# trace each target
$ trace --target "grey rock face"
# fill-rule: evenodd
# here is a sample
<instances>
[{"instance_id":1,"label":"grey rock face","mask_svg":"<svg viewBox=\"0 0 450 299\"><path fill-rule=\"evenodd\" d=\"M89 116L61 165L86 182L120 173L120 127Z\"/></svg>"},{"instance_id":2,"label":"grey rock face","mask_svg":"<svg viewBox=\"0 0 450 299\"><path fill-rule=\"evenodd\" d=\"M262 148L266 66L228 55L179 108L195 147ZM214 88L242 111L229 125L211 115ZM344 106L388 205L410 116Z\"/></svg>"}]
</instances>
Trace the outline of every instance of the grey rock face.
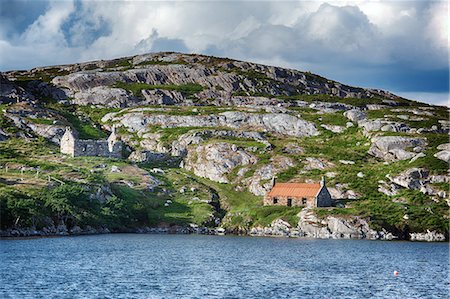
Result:
<instances>
[{"instance_id":1,"label":"grey rock face","mask_svg":"<svg viewBox=\"0 0 450 299\"><path fill-rule=\"evenodd\" d=\"M249 234L252 236L265 236L286 237L290 236L288 237L298 236L298 233L296 234L291 225L287 222L281 219L275 219L270 225L269 227L255 227L250 230Z\"/></svg>"},{"instance_id":2,"label":"grey rock face","mask_svg":"<svg viewBox=\"0 0 450 299\"><path fill-rule=\"evenodd\" d=\"M312 210L305 207L298 215L299 217L298 229L301 235L308 237L319 238L359 238L378 239L383 237L379 233L371 229L366 221L358 217L353 217L346 219L329 216L324 219L318 219Z\"/></svg>"},{"instance_id":3,"label":"grey rock face","mask_svg":"<svg viewBox=\"0 0 450 299\"><path fill-rule=\"evenodd\" d=\"M409 159L413 158L415 155L414 153L407 151L407 149L416 147L420 147L424 148L426 144L426 140L423 138L419 138L396 136L383 136L379 137L372 137L372 144L368 152L371 155L386 161L395 161Z\"/></svg>"},{"instance_id":4,"label":"grey rock face","mask_svg":"<svg viewBox=\"0 0 450 299\"><path fill-rule=\"evenodd\" d=\"M34 96L24 90L23 88L8 80L7 77L0 73L0 104L4 104L17 102L26 101L30 102L35 100Z\"/></svg>"},{"instance_id":5,"label":"grey rock face","mask_svg":"<svg viewBox=\"0 0 450 299\"><path fill-rule=\"evenodd\" d=\"M289 143L285 145L282 150L284 154L290 154L299 155L304 153L305 151L306 150L302 147L294 143Z\"/></svg>"},{"instance_id":6,"label":"grey rock face","mask_svg":"<svg viewBox=\"0 0 450 299\"><path fill-rule=\"evenodd\" d=\"M182 135L175 141L172 144L171 152L172 156L181 156L183 157L187 155L188 146L198 144L213 137L230 138L248 139L252 139L261 143L265 145L267 149L271 148L271 144L267 141L263 134L256 132L242 132L227 130L201 130L187 133Z\"/></svg>"},{"instance_id":7,"label":"grey rock face","mask_svg":"<svg viewBox=\"0 0 450 299\"><path fill-rule=\"evenodd\" d=\"M413 241L424 241L428 242L445 241L445 237L444 234L440 233L438 233L435 231L430 231L428 229L426 233L410 233L410 240Z\"/></svg>"},{"instance_id":8,"label":"grey rock face","mask_svg":"<svg viewBox=\"0 0 450 299\"><path fill-rule=\"evenodd\" d=\"M362 111L357 109L354 109L344 112L344 116L346 117L353 122L359 123L358 122L368 119L367 118L367 114Z\"/></svg>"},{"instance_id":9,"label":"grey rock face","mask_svg":"<svg viewBox=\"0 0 450 299\"><path fill-rule=\"evenodd\" d=\"M415 189L417 190L426 185L428 178L429 174L429 171L425 169L421 168L413 168L407 170L403 172L397 176L392 178L388 177L390 181L396 184L405 188L414 190Z\"/></svg>"},{"instance_id":10,"label":"grey rock face","mask_svg":"<svg viewBox=\"0 0 450 299\"><path fill-rule=\"evenodd\" d=\"M112 119L119 122L125 127L134 132L145 131L148 125L157 125L168 128L181 127L228 127L234 129L240 129L259 130L278 134L298 137L319 135L319 133L314 124L291 115L283 114L254 114L238 112L226 112L215 115L186 116L168 115L147 115L141 112L132 112L119 117L113 117Z\"/></svg>"},{"instance_id":11,"label":"grey rock face","mask_svg":"<svg viewBox=\"0 0 450 299\"><path fill-rule=\"evenodd\" d=\"M97 105L116 108L121 108L131 106L133 106L137 100L126 92L126 91L120 88L113 88L105 86L97 86L90 89L80 91L75 94L72 103L79 105Z\"/></svg>"},{"instance_id":12,"label":"grey rock face","mask_svg":"<svg viewBox=\"0 0 450 299\"><path fill-rule=\"evenodd\" d=\"M220 143L215 143L197 146L194 150L190 150L185 160L184 168L192 171L197 175L221 183L228 183L229 179L225 176L238 166L252 164L256 163L257 159L243 150L232 145L232 144L222 142Z\"/></svg>"},{"instance_id":13,"label":"grey rock face","mask_svg":"<svg viewBox=\"0 0 450 299\"><path fill-rule=\"evenodd\" d=\"M443 150L438 152L434 155L435 157L448 163L450 163L450 150Z\"/></svg>"},{"instance_id":14,"label":"grey rock face","mask_svg":"<svg viewBox=\"0 0 450 299\"><path fill-rule=\"evenodd\" d=\"M311 157L307 157L304 161L305 166L304 169L307 170L317 169L322 170L330 168L335 165L330 162L324 159L322 159Z\"/></svg>"},{"instance_id":15,"label":"grey rock face","mask_svg":"<svg viewBox=\"0 0 450 299\"><path fill-rule=\"evenodd\" d=\"M315 75L298 71L240 61L223 60L221 61L214 58L195 55L158 53L134 56L128 59L135 69L128 69L124 67L117 67L117 61L97 61L86 64L79 64L67 66L57 66L52 68L63 68L71 74L54 78L51 82L56 86L70 89L73 93L101 86L110 86L117 82L142 83L153 85L179 85L191 83L201 84L204 89L195 95L201 100L215 99L213 104L224 105L220 102L231 99L234 92L250 95L257 92L275 95L287 95L300 92L308 94L328 94L341 97L367 97L380 96L384 98L397 98L393 95L379 90L355 88L335 82L329 81L324 82L323 78ZM325 103L327 109L347 110L349 105L339 104L335 107L329 107L334 103ZM250 78L244 74L248 72L257 72L261 78Z\"/></svg>"},{"instance_id":16,"label":"grey rock face","mask_svg":"<svg viewBox=\"0 0 450 299\"><path fill-rule=\"evenodd\" d=\"M450 150L450 143L444 143L446 144L442 144L438 146L437 147L438 150Z\"/></svg>"},{"instance_id":17,"label":"grey rock face","mask_svg":"<svg viewBox=\"0 0 450 299\"><path fill-rule=\"evenodd\" d=\"M252 177L245 180L244 183L248 185L248 190L252 193L258 196L264 196L272 188L272 184L270 180L280 172L296 165L294 163L291 158L281 156L277 156L272 158L270 163L259 168L255 172ZM261 183L261 181L266 181L265 183Z\"/></svg>"},{"instance_id":18,"label":"grey rock face","mask_svg":"<svg viewBox=\"0 0 450 299\"><path fill-rule=\"evenodd\" d=\"M29 133L44 137L58 144L65 131L67 121L57 114L46 109L38 108L32 105L24 104L17 107L6 109L4 115L13 122L15 126ZM45 119L51 122L53 121L53 124L48 124L38 123L41 119Z\"/></svg>"},{"instance_id":19,"label":"grey rock face","mask_svg":"<svg viewBox=\"0 0 450 299\"><path fill-rule=\"evenodd\" d=\"M328 187L328 191L329 191L333 199L341 200L344 199L356 199L360 197L360 195L354 191L350 189L349 190L348 184L337 184L333 187Z\"/></svg>"},{"instance_id":20,"label":"grey rock face","mask_svg":"<svg viewBox=\"0 0 450 299\"><path fill-rule=\"evenodd\" d=\"M157 90L143 90L142 93L145 99L145 104L150 105L173 105L178 103L182 103L185 99L185 97L180 92L167 90L155 89Z\"/></svg>"}]
</instances>

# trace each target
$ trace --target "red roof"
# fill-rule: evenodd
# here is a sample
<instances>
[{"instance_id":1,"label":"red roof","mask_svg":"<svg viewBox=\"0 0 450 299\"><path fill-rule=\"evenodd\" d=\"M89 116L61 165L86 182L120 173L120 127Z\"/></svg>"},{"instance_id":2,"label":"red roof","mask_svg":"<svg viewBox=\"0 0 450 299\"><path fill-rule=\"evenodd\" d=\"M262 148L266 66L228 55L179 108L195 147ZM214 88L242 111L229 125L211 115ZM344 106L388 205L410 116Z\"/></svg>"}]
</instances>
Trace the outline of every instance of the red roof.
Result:
<instances>
[{"instance_id":1,"label":"red roof","mask_svg":"<svg viewBox=\"0 0 450 299\"><path fill-rule=\"evenodd\" d=\"M268 196L274 197L278 196L287 197L315 197L321 189L321 183L276 183L275 185L269 193Z\"/></svg>"}]
</instances>

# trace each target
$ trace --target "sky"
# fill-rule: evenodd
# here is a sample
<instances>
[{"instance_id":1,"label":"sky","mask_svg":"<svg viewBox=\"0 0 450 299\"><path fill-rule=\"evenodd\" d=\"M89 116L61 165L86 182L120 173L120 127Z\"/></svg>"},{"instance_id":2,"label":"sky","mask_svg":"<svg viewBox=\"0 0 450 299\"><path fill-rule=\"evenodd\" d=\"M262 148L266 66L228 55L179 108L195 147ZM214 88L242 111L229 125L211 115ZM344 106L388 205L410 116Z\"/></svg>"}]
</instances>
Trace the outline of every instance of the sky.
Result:
<instances>
[{"instance_id":1,"label":"sky","mask_svg":"<svg viewBox=\"0 0 450 299\"><path fill-rule=\"evenodd\" d=\"M113 58L157 51L171 51L219 56L309 71L340 82L355 86L384 89L408 98L435 104L448 105L449 87L449 1L362 0L358 1L127 1L62 0L56 1L33 0L0 0L0 71Z\"/></svg>"}]
</instances>

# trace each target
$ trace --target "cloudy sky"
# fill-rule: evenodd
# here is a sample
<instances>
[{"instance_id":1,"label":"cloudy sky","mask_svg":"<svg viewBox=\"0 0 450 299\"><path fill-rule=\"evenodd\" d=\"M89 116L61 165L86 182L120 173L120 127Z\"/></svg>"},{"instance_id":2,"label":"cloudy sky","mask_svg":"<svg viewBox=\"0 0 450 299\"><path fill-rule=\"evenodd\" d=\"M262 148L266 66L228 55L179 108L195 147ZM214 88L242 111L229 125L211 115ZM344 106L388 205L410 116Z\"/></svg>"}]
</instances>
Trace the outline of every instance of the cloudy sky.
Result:
<instances>
[{"instance_id":1,"label":"cloudy sky","mask_svg":"<svg viewBox=\"0 0 450 299\"><path fill-rule=\"evenodd\" d=\"M173 51L221 56L310 71L350 85L386 89L406 97L432 103L447 105L449 88L449 1L382 1L229 1L78 1L0 0L0 70L27 69L32 67L110 58L156 51Z\"/></svg>"}]
</instances>

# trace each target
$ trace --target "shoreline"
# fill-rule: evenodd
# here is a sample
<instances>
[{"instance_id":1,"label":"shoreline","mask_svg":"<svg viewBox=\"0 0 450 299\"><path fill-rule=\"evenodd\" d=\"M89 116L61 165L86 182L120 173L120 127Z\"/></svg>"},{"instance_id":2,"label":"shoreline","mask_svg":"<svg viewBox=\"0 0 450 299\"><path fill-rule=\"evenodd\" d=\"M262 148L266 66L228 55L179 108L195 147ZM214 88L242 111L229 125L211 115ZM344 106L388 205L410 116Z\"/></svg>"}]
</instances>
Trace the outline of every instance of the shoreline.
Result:
<instances>
[{"instance_id":1,"label":"shoreline","mask_svg":"<svg viewBox=\"0 0 450 299\"><path fill-rule=\"evenodd\" d=\"M106 228L99 229L87 228L89 229L73 232L58 232L50 233L39 230L21 229L20 231L17 229L4 231L0 231L0 240L23 240L47 238L72 237L94 235L119 234L138 234L161 235L196 235L233 236L256 237L303 239L318 239L325 240L329 239L336 240L359 240L382 241L396 241L419 242L424 242L428 243L433 242L449 242L450 240L444 237L444 235L429 231L426 233L412 233L415 237L407 239L395 237L378 237L362 236L340 235L342 236L332 235L327 237L302 234L252 234L251 231L246 233L238 233L219 228L220 229L203 227L194 229L190 227L175 227L153 228L145 227L143 228L116 230L110 230ZM437 238L436 235L443 235Z\"/></svg>"}]
</instances>

